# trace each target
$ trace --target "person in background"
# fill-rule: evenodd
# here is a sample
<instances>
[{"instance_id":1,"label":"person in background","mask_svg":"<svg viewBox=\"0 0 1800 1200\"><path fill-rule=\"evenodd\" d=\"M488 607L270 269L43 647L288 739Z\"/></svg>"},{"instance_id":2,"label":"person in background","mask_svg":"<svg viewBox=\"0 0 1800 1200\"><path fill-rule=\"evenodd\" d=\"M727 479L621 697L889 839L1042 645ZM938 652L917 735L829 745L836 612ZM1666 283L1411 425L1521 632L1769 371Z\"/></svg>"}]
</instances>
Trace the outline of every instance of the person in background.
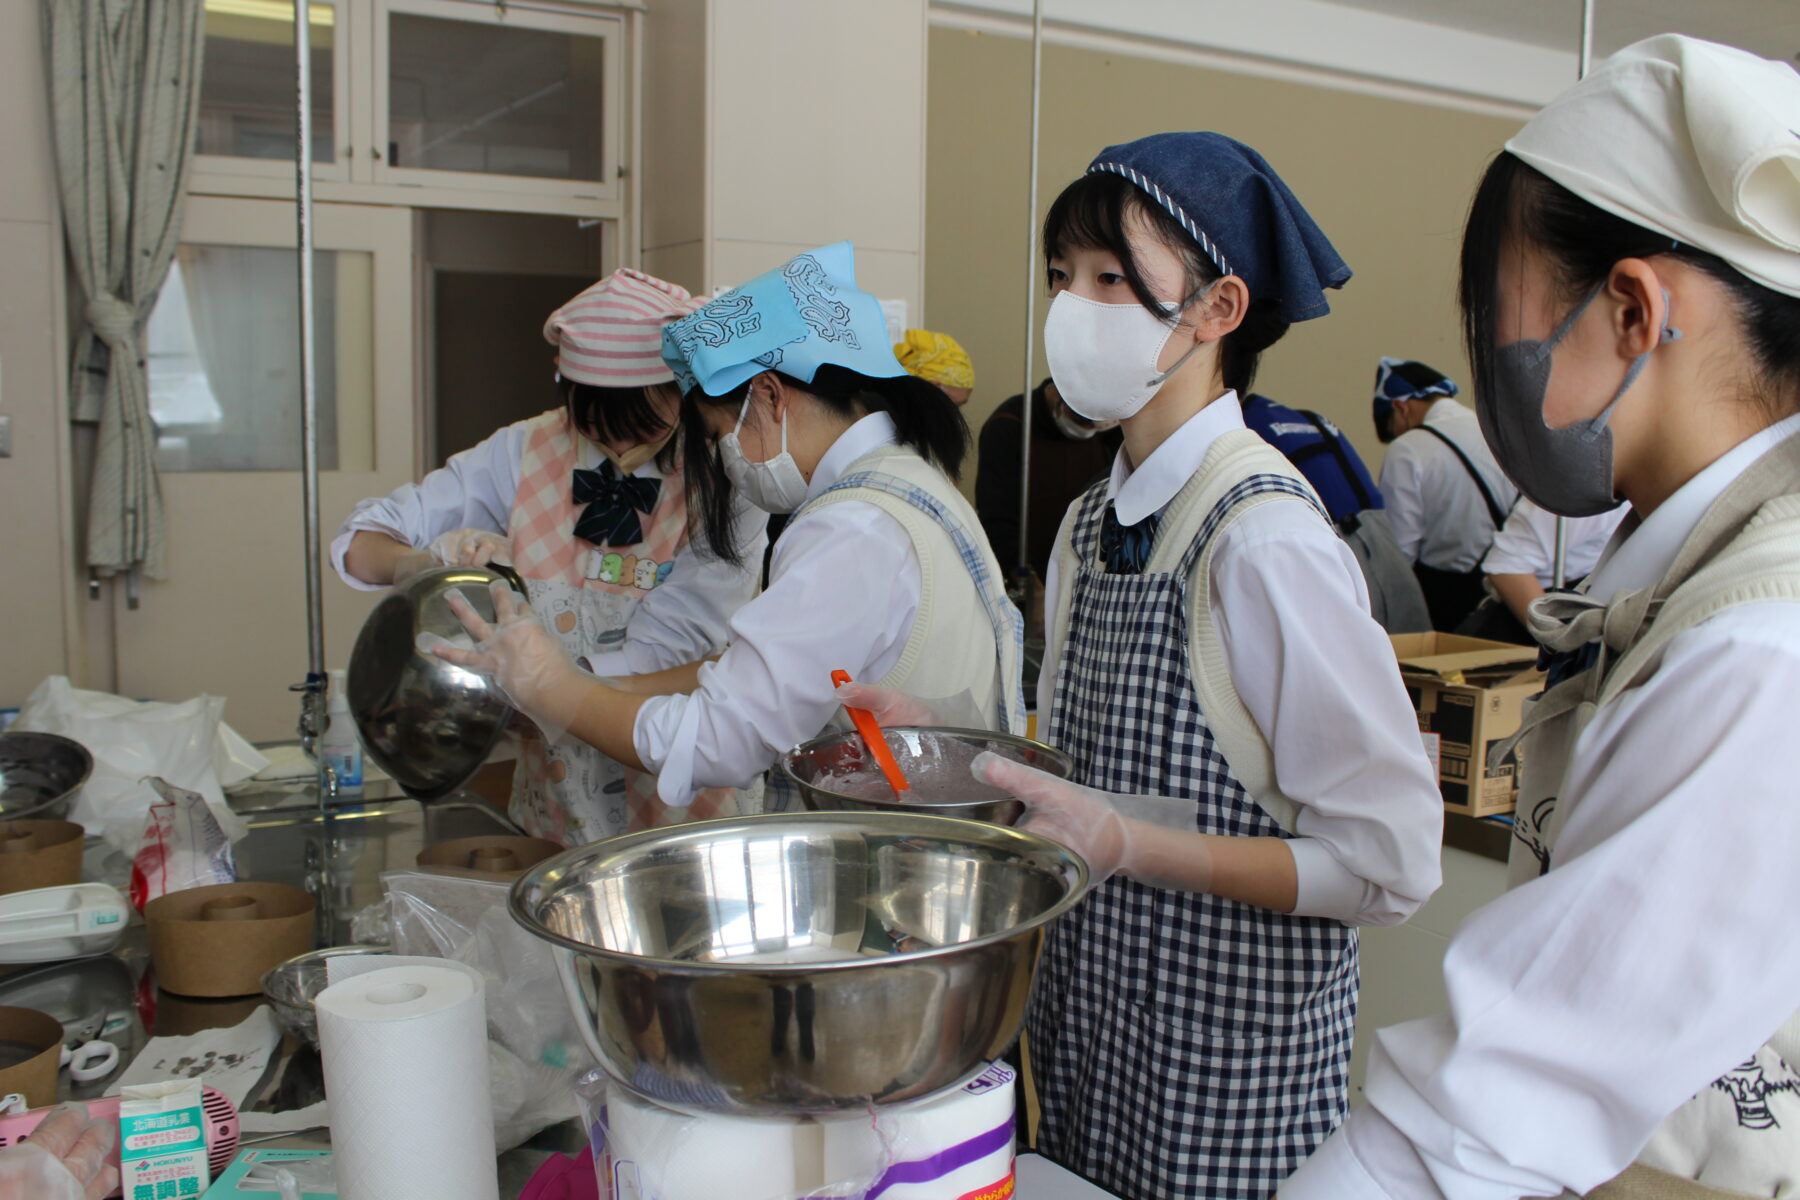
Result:
<instances>
[{"instance_id":1,"label":"person in background","mask_svg":"<svg viewBox=\"0 0 1800 1200\"><path fill-rule=\"evenodd\" d=\"M1544 596L1531 613L1552 657L1549 689L1529 706L1517 749L1519 792L1510 890L1461 921L1443 957L1444 1010L1372 1037L1362 1107L1278 1192L1282 1200L1484 1200L1583 1196L1593 1200L1732 1200L1796 1196L1800 1179L1800 954L1796 950L1800 673L1800 158L1800 80L1791 63L1671 34L1618 50L1528 121L1489 166L1471 205L1461 251L1461 304L1479 417L1501 464L1545 510L1572 517L1599 515L1624 497L1632 508L1581 594Z\"/></svg>"},{"instance_id":2,"label":"person in background","mask_svg":"<svg viewBox=\"0 0 1800 1200\"><path fill-rule=\"evenodd\" d=\"M895 356L909 373L936 385L959 407L967 404L975 385L975 375L970 357L960 344L949 335L926 330L910 329L905 332L905 341L894 346Z\"/></svg>"},{"instance_id":3,"label":"person in background","mask_svg":"<svg viewBox=\"0 0 1800 1200\"><path fill-rule=\"evenodd\" d=\"M1316 412L1292 409L1255 393L1243 405L1245 425L1265 439L1301 471L1320 498L1339 533L1355 554L1369 589L1370 613L1390 633L1422 632L1431 627L1424 596L1409 559L1401 553L1383 507L1383 497L1359 455L1342 430Z\"/></svg>"},{"instance_id":4,"label":"person in background","mask_svg":"<svg viewBox=\"0 0 1800 1200\"><path fill-rule=\"evenodd\" d=\"M1480 565L1518 492L1496 463L1474 413L1455 399L1457 384L1424 363L1383 357L1378 365L1373 402L1373 419L1379 440L1389 444L1380 475L1380 487L1397 544L1419 578L1434 629L1453 631L1475 610L1486 594Z\"/></svg>"},{"instance_id":5,"label":"person in background","mask_svg":"<svg viewBox=\"0 0 1800 1200\"><path fill-rule=\"evenodd\" d=\"M958 703L982 727L1022 734L1026 721L1021 672L1021 622L981 536L978 519L952 479L968 450L968 427L943 391L905 372L891 350L879 301L856 286L853 247L846 241L800 255L667 326L662 353L682 392L682 446L698 536L728 555L737 502L745 499L766 513L793 513L772 557L769 587L732 616L730 645L715 661L687 663L627 692L575 669L529 610L500 591L492 628L457 597L450 602L477 648L435 647L439 656L495 678L521 711L656 776L665 797L687 795L694 786L745 786L794 745L845 724L833 672Z\"/></svg>"},{"instance_id":6,"label":"person in background","mask_svg":"<svg viewBox=\"0 0 1800 1200\"><path fill-rule=\"evenodd\" d=\"M1011 579L1027 568L1037 582L1033 595L1042 595L1041 585L1062 519L1070 504L1093 482L1109 470L1123 440L1116 421L1091 422L1070 409L1048 377L1032 392L1031 493L1026 519L1027 537L1026 561L1020 563L1021 447L1025 399L1016 393L1001 404L984 423L979 434L975 504L993 551Z\"/></svg>"},{"instance_id":7,"label":"person in background","mask_svg":"<svg viewBox=\"0 0 1800 1200\"><path fill-rule=\"evenodd\" d=\"M1533 645L1528 623L1528 606L1553 585L1557 517L1521 494L1481 564L1491 596L1456 631L1460 634ZM1564 587L1575 589L1594 568L1628 510L1622 504L1598 516L1567 518Z\"/></svg>"},{"instance_id":8,"label":"person in background","mask_svg":"<svg viewBox=\"0 0 1800 1200\"><path fill-rule=\"evenodd\" d=\"M1305 476L1325 506L1333 523L1365 510L1383 508L1383 496L1351 442L1341 429L1318 413L1290 408L1260 394L1251 394L1243 405L1244 424L1280 451Z\"/></svg>"},{"instance_id":9,"label":"person in background","mask_svg":"<svg viewBox=\"0 0 1800 1200\"><path fill-rule=\"evenodd\" d=\"M661 354L663 326L699 305L681 286L623 268L582 292L548 317L543 335L556 350L557 408L500 430L415 483L357 505L330 546L331 561L347 584L365 591L390 586L432 566L509 563L522 575L531 600L566 653L600 677L643 677L721 652L729 639L728 619L756 592L756 576L742 565L762 558L764 514L745 503L732 516L739 557L722 556L690 539L691 512L676 429L681 398ZM755 801L723 790L659 801L654 780L585 745L525 738L510 813L529 832L571 846L687 817L726 816Z\"/></svg>"}]
</instances>

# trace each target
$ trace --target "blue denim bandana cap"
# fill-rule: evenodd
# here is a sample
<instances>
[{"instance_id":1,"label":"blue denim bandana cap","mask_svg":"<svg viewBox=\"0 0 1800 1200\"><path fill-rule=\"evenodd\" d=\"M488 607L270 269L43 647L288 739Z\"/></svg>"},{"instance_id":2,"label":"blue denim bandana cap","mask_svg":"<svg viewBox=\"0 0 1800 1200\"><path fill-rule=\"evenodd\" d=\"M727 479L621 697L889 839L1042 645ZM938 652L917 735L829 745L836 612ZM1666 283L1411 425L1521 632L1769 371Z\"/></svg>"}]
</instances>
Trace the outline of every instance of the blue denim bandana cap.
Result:
<instances>
[{"instance_id":1,"label":"blue denim bandana cap","mask_svg":"<svg viewBox=\"0 0 1800 1200\"><path fill-rule=\"evenodd\" d=\"M698 386L706 395L723 396L765 370L776 370L801 382L812 382L820 366L837 365L871 378L901 377L907 373L894 354L879 300L856 287L853 246L846 241L813 250L720 296L664 328L662 355L684 394Z\"/></svg>"},{"instance_id":2,"label":"blue denim bandana cap","mask_svg":"<svg viewBox=\"0 0 1800 1200\"><path fill-rule=\"evenodd\" d=\"M1378 429L1385 425L1396 402L1421 399L1431 396L1453 397L1460 391L1456 383L1429 366L1419 362L1383 356L1379 359L1373 398L1373 417Z\"/></svg>"},{"instance_id":3,"label":"blue denim bandana cap","mask_svg":"<svg viewBox=\"0 0 1800 1200\"><path fill-rule=\"evenodd\" d=\"M1256 151L1224 135L1208 132L1160 133L1103 150L1090 164L1087 173L1111 173L1125 177L1182 225L1222 274L1239 276L1247 286L1252 300L1274 298L1280 301L1284 318L1296 323L1329 313L1324 289L1341 287L1353 273L1274 169Z\"/></svg>"}]
</instances>

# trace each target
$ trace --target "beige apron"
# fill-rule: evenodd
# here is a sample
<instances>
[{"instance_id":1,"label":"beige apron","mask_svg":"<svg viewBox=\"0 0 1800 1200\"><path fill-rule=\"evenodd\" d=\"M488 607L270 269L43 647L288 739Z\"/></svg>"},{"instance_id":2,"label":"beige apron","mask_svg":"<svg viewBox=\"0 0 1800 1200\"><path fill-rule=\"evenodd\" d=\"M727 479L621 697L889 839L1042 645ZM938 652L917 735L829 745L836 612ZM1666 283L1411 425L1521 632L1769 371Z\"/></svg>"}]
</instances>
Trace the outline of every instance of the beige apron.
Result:
<instances>
[{"instance_id":1,"label":"beige apron","mask_svg":"<svg viewBox=\"0 0 1800 1200\"><path fill-rule=\"evenodd\" d=\"M597 547L573 534L582 507L573 500L572 481L582 443L562 409L544 413L530 423L509 528L513 565L526 584L532 606L573 658L622 647L627 625L641 600L667 579L690 536L684 482L679 469L665 475L654 510L642 516L642 539L631 547ZM673 807L658 800L654 776L627 769L595 748L568 738L551 747L539 736L523 739L510 814L528 833L573 846L640 829L737 813L740 797L732 788L697 792L690 806Z\"/></svg>"},{"instance_id":2,"label":"beige apron","mask_svg":"<svg viewBox=\"0 0 1800 1200\"><path fill-rule=\"evenodd\" d=\"M1532 633L1553 652L1572 653L1587 648L1598 656L1592 667L1556 684L1532 702L1515 742L1520 786L1508 886L1515 886L1548 872L1571 806L1557 802L1575 743L1599 710L1652 676L1669 639L1734 605L1773 599L1800 599L1800 437L1791 437L1763 455L1714 502L1682 547L1664 578L1654 588L1620 594L1604 605L1583 593L1547 595L1533 604ZM1778 1120L1762 1121L1767 1095L1792 1073L1776 1047L1788 1048L1799 1020L1756 1056L1727 1074L1668 1119L1656 1138L1669 1138L1672 1156L1710 1164L1770 1157L1767 1137L1786 1137ZM1756 1193L1725 1190L1639 1162L1614 1180L1587 1194L1596 1200L1690 1200L1798 1194L1783 1185L1787 1172ZM1783 1163L1800 1154L1800 1137L1772 1147Z\"/></svg>"}]
</instances>

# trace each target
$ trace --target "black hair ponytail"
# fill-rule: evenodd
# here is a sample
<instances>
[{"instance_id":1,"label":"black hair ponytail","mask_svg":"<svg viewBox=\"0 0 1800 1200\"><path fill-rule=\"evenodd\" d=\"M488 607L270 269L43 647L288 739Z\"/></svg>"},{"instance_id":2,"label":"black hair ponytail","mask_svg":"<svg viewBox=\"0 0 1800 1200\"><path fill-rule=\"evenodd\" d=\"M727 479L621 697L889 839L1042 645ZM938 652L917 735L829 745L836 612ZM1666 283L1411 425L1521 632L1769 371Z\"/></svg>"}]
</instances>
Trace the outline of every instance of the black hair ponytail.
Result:
<instances>
[{"instance_id":1,"label":"black hair ponytail","mask_svg":"<svg viewBox=\"0 0 1800 1200\"><path fill-rule=\"evenodd\" d=\"M960 410L939 387L909 374L888 378L869 377L834 364L820 366L809 384L781 373L784 383L810 396L831 412L851 422L873 412L886 412L894 423L897 439L955 480L970 446L970 432ZM716 441L705 418L708 410L724 410L734 416L742 410L752 381L746 381L725 395L710 396L696 388L684 397L681 416L683 473L688 492L690 526L716 557L741 566L743 548L734 543L732 490L724 472Z\"/></svg>"}]
</instances>

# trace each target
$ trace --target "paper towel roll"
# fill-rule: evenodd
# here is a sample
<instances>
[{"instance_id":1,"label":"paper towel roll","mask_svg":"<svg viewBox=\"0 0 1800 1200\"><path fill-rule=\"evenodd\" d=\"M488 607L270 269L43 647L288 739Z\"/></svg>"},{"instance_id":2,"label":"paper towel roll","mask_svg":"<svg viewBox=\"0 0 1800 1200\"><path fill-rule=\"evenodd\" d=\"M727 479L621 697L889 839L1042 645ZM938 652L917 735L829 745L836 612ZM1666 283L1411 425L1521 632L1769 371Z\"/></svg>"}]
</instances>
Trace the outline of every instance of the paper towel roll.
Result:
<instances>
[{"instance_id":1,"label":"paper towel roll","mask_svg":"<svg viewBox=\"0 0 1800 1200\"><path fill-rule=\"evenodd\" d=\"M884 1108L856 1118L824 1121L824 1168L828 1189L861 1187L880 1192L881 1200L960 1200L1006 1181L1012 1173L1016 1073L1004 1063L996 1063L975 1080L951 1095L906 1108Z\"/></svg>"},{"instance_id":2,"label":"paper towel roll","mask_svg":"<svg viewBox=\"0 0 1800 1200\"><path fill-rule=\"evenodd\" d=\"M802 1190L799 1143L809 1131L803 1119L751 1119L680 1114L640 1098L614 1084L609 1090L606 1108L608 1155L613 1176L610 1182L613 1195L658 1200L770 1200L789 1197ZM809 1162L808 1176L817 1168Z\"/></svg>"},{"instance_id":3,"label":"paper towel roll","mask_svg":"<svg viewBox=\"0 0 1800 1200\"><path fill-rule=\"evenodd\" d=\"M332 983L315 1000L331 1122L340 1200L499 1200L494 1139L489 1103L489 1074L481 975L462 963L392 966Z\"/></svg>"}]
</instances>

